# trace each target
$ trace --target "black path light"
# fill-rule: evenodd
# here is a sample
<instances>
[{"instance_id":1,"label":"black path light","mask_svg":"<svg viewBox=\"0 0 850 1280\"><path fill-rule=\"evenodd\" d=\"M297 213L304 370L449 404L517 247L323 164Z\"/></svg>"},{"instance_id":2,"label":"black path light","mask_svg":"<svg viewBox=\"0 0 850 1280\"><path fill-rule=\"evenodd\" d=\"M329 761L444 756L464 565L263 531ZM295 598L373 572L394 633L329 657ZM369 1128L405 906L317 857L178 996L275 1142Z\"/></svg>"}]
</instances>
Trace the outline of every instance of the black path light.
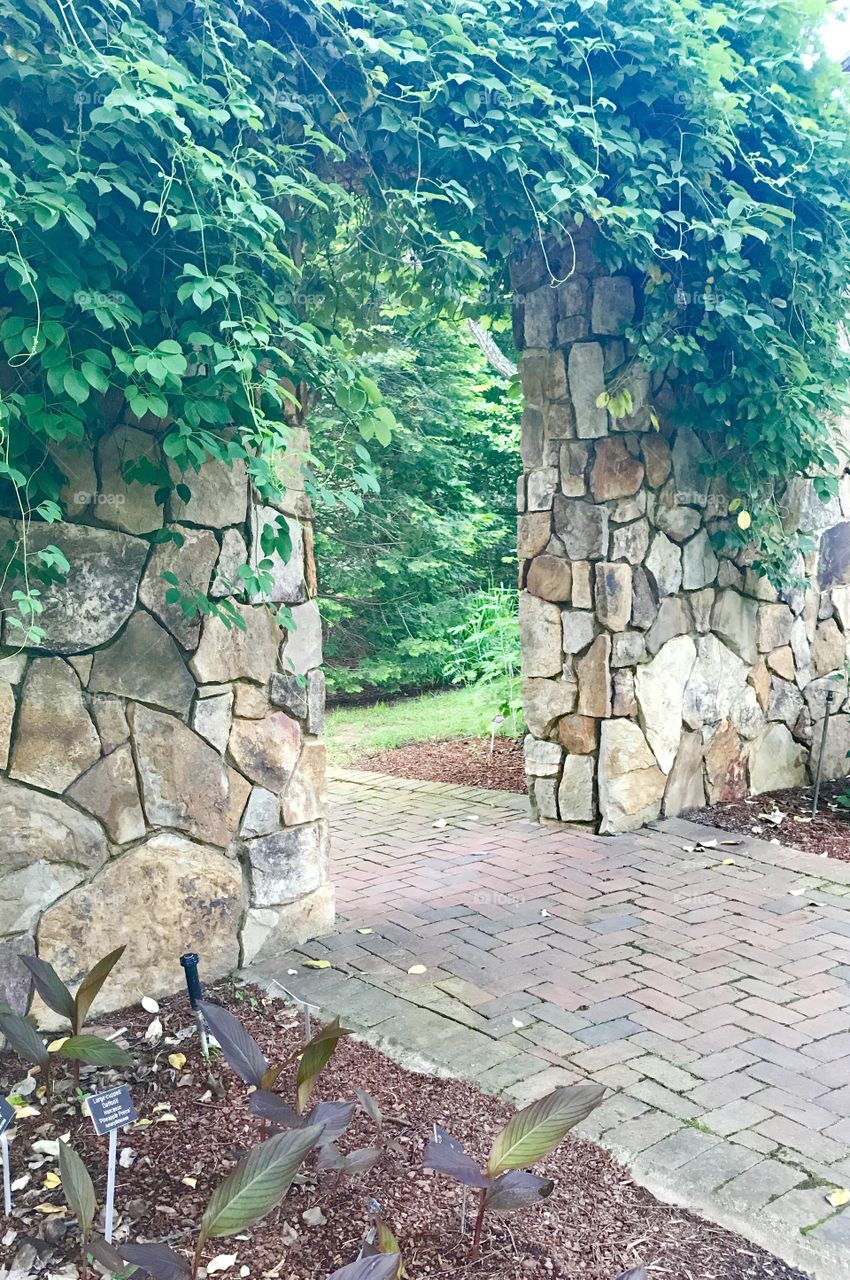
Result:
<instances>
[{"instance_id":1,"label":"black path light","mask_svg":"<svg viewBox=\"0 0 850 1280\"><path fill-rule=\"evenodd\" d=\"M823 765L831 706L834 699L834 691L828 690L825 696L825 709L814 789L812 804L811 816L813 819L817 815L819 795L821 785Z\"/></svg>"},{"instance_id":2,"label":"black path light","mask_svg":"<svg viewBox=\"0 0 850 1280\"><path fill-rule=\"evenodd\" d=\"M203 994L198 971L199 957L197 953L186 953L180 957L180 964L184 969L188 994L190 1003L198 1029L201 1051L205 1060L209 1061L209 1047L202 1013L198 1005L203 998Z\"/></svg>"}]
</instances>

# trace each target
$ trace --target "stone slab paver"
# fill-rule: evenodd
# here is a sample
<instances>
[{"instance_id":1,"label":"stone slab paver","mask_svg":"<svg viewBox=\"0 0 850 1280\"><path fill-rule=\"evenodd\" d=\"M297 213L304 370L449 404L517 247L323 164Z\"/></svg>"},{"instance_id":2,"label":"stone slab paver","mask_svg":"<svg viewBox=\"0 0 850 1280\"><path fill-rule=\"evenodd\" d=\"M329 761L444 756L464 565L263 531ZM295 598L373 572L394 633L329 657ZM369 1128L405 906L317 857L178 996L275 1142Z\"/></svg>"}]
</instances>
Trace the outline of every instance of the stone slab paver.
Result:
<instances>
[{"instance_id":1,"label":"stone slab paver","mask_svg":"<svg viewBox=\"0 0 850 1280\"><path fill-rule=\"evenodd\" d=\"M604 837L531 823L524 796L338 770L331 777L338 925L336 933L281 955L261 956L246 973L258 982L278 981L362 1033L370 1042L412 1065L460 1075L520 1106L560 1084L592 1077L611 1091L579 1131L608 1148L657 1194L732 1227L824 1280L850 1276L850 1211L832 1210L825 1197L830 1187L850 1184L850 867L747 837L732 845L728 835L678 818L624 836ZM330 959L331 969L302 969L306 957Z\"/></svg>"}]
</instances>

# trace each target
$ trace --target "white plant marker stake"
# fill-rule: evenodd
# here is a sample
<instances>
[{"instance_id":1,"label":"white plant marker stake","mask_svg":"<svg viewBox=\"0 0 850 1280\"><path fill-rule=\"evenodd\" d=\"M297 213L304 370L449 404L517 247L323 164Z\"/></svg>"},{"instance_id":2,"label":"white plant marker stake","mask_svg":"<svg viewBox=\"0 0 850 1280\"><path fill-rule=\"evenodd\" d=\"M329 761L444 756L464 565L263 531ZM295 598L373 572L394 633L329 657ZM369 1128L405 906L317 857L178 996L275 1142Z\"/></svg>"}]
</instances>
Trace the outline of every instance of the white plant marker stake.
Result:
<instances>
[{"instance_id":1,"label":"white plant marker stake","mask_svg":"<svg viewBox=\"0 0 850 1280\"><path fill-rule=\"evenodd\" d=\"M0 1147L2 1151L3 1184L4 1190L4 1212L6 1217L11 1216L12 1203L7 1129L14 1123L15 1109L4 1096L0 1095Z\"/></svg>"},{"instance_id":2,"label":"white plant marker stake","mask_svg":"<svg viewBox=\"0 0 850 1280\"><path fill-rule=\"evenodd\" d=\"M4 1210L5 1216L10 1217L12 1208L8 1140L7 1135L4 1133L0 1138L0 1144L2 1148L3 1181L4 1185Z\"/></svg>"},{"instance_id":3,"label":"white plant marker stake","mask_svg":"<svg viewBox=\"0 0 850 1280\"><path fill-rule=\"evenodd\" d=\"M111 1243L113 1235L114 1203L117 1148L117 1129L111 1129L109 1133L108 1150L107 1188L105 1210L105 1226L104 1235L107 1243Z\"/></svg>"},{"instance_id":4,"label":"white plant marker stake","mask_svg":"<svg viewBox=\"0 0 850 1280\"><path fill-rule=\"evenodd\" d=\"M309 1041L312 1037L311 1020L311 1014L314 1010L318 1012L318 1006L311 1004L284 986L278 980L273 979L271 985L302 1009L304 1023L304 1033L305 1041Z\"/></svg>"},{"instance_id":5,"label":"white plant marker stake","mask_svg":"<svg viewBox=\"0 0 850 1280\"><path fill-rule=\"evenodd\" d=\"M118 1130L139 1119L126 1084L118 1086L87 1098L88 1111L96 1133L101 1136L108 1134L107 1188L104 1215L104 1237L107 1243L112 1243L113 1233Z\"/></svg>"}]
</instances>

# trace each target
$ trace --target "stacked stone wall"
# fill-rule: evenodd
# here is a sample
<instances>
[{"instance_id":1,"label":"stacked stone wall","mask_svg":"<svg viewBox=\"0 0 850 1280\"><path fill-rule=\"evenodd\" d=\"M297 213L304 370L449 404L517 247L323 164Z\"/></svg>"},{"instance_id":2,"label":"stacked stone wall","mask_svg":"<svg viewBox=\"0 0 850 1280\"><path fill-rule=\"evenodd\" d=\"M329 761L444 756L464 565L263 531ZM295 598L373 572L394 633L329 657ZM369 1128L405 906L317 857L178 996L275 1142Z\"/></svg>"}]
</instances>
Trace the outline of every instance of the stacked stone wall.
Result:
<instances>
[{"instance_id":1,"label":"stacked stone wall","mask_svg":"<svg viewBox=\"0 0 850 1280\"><path fill-rule=\"evenodd\" d=\"M679 424L683 387L649 375L634 361L625 335L641 303L632 279L602 270L588 229L568 245L533 251L515 262L515 329L525 401L518 522L527 773L532 803L540 817L614 833L711 803L803 783L813 775L828 691L834 694L824 773L829 779L845 774L850 740L845 665L850 637L850 474L840 476L840 499L822 504L808 479L793 480L784 498L785 527L807 533L813 550L794 565L799 586L779 593L752 569L753 553L722 552L712 537L729 519L729 497L697 431ZM601 399L611 384L632 394L629 415L614 417Z\"/></svg>"},{"instance_id":2,"label":"stacked stone wall","mask_svg":"<svg viewBox=\"0 0 850 1280\"><path fill-rule=\"evenodd\" d=\"M181 981L178 957L187 948L200 951L205 978L220 976L278 941L284 944L327 930L334 919L324 802L324 686L310 507L301 481L300 458L307 447L306 433L294 429L284 468L288 486L279 507L260 506L252 493L245 465L211 462L178 478L191 492L173 493L166 511L154 501L154 489L124 480L128 463L141 456L164 466L155 435L134 426L120 426L103 437L95 456L62 448L55 457L68 481L62 498L72 518L61 524L0 522L0 547L32 555L44 546L59 546L71 566L66 580L37 586L44 611L35 620L45 635L30 649L17 648L12 592L23 583L7 574L2 590L4 655L0 660L0 999L26 1009L32 991L18 955L37 951L73 983L92 962L123 941L129 948L103 993L110 1004L176 989ZM260 531L281 513L286 517L294 550L288 561L272 556L273 585L266 598L249 600L239 569L263 560ZM175 574L183 590L232 602L245 628L228 627L217 617L188 616L168 595L172 584L162 575ZM179 534L183 543L150 541L163 525ZM289 608L293 627L278 625L278 606Z\"/></svg>"}]
</instances>

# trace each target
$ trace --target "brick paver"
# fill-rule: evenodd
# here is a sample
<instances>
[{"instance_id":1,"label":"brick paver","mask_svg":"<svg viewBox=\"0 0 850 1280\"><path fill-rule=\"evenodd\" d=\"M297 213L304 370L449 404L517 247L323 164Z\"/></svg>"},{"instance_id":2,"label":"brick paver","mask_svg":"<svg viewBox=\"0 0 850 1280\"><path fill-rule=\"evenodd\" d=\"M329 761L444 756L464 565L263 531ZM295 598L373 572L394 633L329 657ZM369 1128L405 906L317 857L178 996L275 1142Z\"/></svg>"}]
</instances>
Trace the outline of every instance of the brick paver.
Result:
<instances>
[{"instance_id":1,"label":"brick paver","mask_svg":"<svg viewBox=\"0 0 850 1280\"><path fill-rule=\"evenodd\" d=\"M583 1130L625 1160L652 1189L739 1230L828 1280L850 1274L850 1211L832 1210L825 1194L850 1183L850 866L678 820L614 838L539 826L529 820L524 796L342 771L332 777L334 878L337 888L337 933L282 956L261 956L248 973L258 980L278 979L397 1056L454 1072L520 1105L558 1084L593 1077L612 1091ZM330 959L330 970L300 969L305 956Z\"/></svg>"}]
</instances>

